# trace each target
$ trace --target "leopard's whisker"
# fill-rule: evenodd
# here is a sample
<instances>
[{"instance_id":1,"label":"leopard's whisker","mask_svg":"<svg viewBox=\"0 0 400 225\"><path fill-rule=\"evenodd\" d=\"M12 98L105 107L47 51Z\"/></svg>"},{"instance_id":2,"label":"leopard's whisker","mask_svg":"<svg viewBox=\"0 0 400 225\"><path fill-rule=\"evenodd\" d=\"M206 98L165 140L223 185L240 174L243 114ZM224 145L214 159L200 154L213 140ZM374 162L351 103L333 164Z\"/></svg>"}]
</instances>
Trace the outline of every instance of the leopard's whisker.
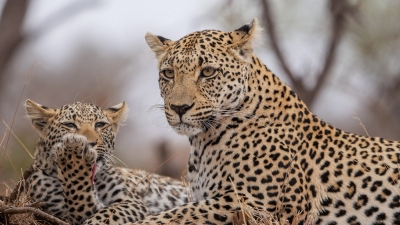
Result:
<instances>
[{"instance_id":1,"label":"leopard's whisker","mask_svg":"<svg viewBox=\"0 0 400 225\"><path fill-rule=\"evenodd\" d=\"M122 165L124 167L128 167L127 164L126 164L120 159L116 156L112 154L111 156L114 160L118 161L118 163Z\"/></svg>"},{"instance_id":2,"label":"leopard's whisker","mask_svg":"<svg viewBox=\"0 0 400 225\"><path fill-rule=\"evenodd\" d=\"M152 112L150 111L158 110L165 111L165 107L164 104L156 104L154 105L147 110L147 112Z\"/></svg>"}]
</instances>

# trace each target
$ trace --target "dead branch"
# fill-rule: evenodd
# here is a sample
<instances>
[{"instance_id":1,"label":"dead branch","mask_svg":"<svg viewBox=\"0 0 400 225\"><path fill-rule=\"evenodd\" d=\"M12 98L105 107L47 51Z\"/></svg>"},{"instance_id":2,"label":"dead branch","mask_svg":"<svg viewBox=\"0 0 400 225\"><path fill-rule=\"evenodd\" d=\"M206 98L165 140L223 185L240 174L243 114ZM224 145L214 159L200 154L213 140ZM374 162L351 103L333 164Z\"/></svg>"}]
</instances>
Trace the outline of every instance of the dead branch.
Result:
<instances>
[{"instance_id":1,"label":"dead branch","mask_svg":"<svg viewBox=\"0 0 400 225\"><path fill-rule=\"evenodd\" d=\"M278 42L276 33L274 20L273 20L269 2L268 0L264 0L262 1L261 1L263 9L263 18L266 24L267 32L269 36L273 50L277 57L283 69L288 76L292 82L294 84L299 82L299 80L293 73L287 63L284 57L279 43Z\"/></svg>"},{"instance_id":2,"label":"dead branch","mask_svg":"<svg viewBox=\"0 0 400 225\"><path fill-rule=\"evenodd\" d=\"M332 20L331 18L333 24L331 32L332 33L327 45L328 46L326 54L323 68L321 72L317 77L317 81L315 86L311 92L309 98L310 103L312 103L317 95L318 95L321 89L324 85L334 62L336 50L343 35L345 24L345 18L347 14L353 11L353 9L346 0L330 0L330 4L331 12Z\"/></svg>"},{"instance_id":3,"label":"dead branch","mask_svg":"<svg viewBox=\"0 0 400 225\"><path fill-rule=\"evenodd\" d=\"M49 223L61 225L67 225L69 224L51 215L44 212L39 209L32 207L3 207L5 208L0 208L0 213L4 214L5 216L8 215L15 214L32 213L36 216Z\"/></svg>"},{"instance_id":4,"label":"dead branch","mask_svg":"<svg viewBox=\"0 0 400 225\"><path fill-rule=\"evenodd\" d=\"M332 27L330 40L327 43L327 50L324 63L321 71L317 76L316 86L312 89L307 89L302 78L305 76L298 74L294 74L283 55L276 33L274 20L272 16L270 4L268 0L261 1L263 10L263 18L265 22L268 35L274 52L283 69L291 81L296 91L306 104L311 107L316 97L328 78L333 65L334 64L335 54L341 40L345 25L345 18L349 13L353 13L355 8L351 6L346 0L330 0L332 23L333 23Z\"/></svg>"}]
</instances>

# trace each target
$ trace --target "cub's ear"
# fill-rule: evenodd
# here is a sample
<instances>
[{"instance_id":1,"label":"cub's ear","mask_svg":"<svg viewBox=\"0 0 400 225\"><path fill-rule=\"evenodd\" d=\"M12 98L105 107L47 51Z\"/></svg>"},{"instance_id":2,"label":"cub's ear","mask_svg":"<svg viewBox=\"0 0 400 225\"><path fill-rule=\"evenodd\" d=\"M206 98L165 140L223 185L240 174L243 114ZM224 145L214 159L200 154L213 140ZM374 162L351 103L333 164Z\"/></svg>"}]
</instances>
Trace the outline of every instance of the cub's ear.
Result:
<instances>
[{"instance_id":1,"label":"cub's ear","mask_svg":"<svg viewBox=\"0 0 400 225\"><path fill-rule=\"evenodd\" d=\"M253 45L252 43L254 39L257 39L262 29L258 26L258 21L255 17L250 24L246 24L232 32L230 32L230 36L232 37L232 43L229 47L229 49L233 55L235 55L238 59L250 62L252 57L253 51Z\"/></svg>"},{"instance_id":2,"label":"cub's ear","mask_svg":"<svg viewBox=\"0 0 400 225\"><path fill-rule=\"evenodd\" d=\"M46 127L49 123L49 120L56 114L56 110L41 105L29 99L27 99L25 105L27 116L31 119L33 127L38 131L41 137L45 135L44 131Z\"/></svg>"},{"instance_id":3,"label":"cub's ear","mask_svg":"<svg viewBox=\"0 0 400 225\"><path fill-rule=\"evenodd\" d=\"M156 55L156 58L160 60L163 56L165 52L168 48L170 46L174 43L173 41L165 38L161 36L154 35L149 32L147 32L145 38L146 41L148 45L151 49Z\"/></svg>"},{"instance_id":4,"label":"cub's ear","mask_svg":"<svg viewBox=\"0 0 400 225\"><path fill-rule=\"evenodd\" d=\"M119 126L127 119L129 109L128 108L127 104L124 102L121 103L116 105L110 108L103 110L104 114L105 114L112 125L112 127L114 131L118 131Z\"/></svg>"}]
</instances>

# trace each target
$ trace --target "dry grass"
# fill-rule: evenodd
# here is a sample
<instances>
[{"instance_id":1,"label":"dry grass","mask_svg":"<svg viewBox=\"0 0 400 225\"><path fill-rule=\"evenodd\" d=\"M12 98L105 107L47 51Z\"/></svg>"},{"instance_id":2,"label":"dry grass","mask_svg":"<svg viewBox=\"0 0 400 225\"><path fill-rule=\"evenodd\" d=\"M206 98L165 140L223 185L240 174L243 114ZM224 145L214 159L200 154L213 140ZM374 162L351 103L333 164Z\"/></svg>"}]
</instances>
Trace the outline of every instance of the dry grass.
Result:
<instances>
[{"instance_id":1,"label":"dry grass","mask_svg":"<svg viewBox=\"0 0 400 225\"><path fill-rule=\"evenodd\" d=\"M28 207L37 209L37 206L28 201L25 195L19 195L15 201L11 201L9 197L4 196L0 196L0 224L17 225L29 225L33 224L37 225L46 224L39 221L39 220L35 219L34 213L30 212L21 212L23 211L18 212L18 209L25 209ZM7 188L7 192L10 193L13 191Z\"/></svg>"},{"instance_id":2,"label":"dry grass","mask_svg":"<svg viewBox=\"0 0 400 225\"><path fill-rule=\"evenodd\" d=\"M37 202L31 202L26 195L20 193L24 193L25 178L31 174L31 167L29 167L24 173L23 177L13 189L8 188L6 192L11 194L4 196L0 195L0 224L15 225L50 225L48 224L57 225L67 225L69 224L45 212L40 209L41 204Z\"/></svg>"}]
</instances>

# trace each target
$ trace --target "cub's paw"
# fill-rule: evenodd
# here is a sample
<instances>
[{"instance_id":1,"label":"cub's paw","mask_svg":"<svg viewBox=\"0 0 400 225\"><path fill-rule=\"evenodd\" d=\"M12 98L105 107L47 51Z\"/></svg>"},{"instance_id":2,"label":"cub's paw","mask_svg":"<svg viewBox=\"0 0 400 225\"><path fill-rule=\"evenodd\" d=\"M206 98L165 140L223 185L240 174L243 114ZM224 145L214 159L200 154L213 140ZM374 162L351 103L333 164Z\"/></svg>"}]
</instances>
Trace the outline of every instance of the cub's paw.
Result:
<instances>
[{"instance_id":1,"label":"cub's paw","mask_svg":"<svg viewBox=\"0 0 400 225\"><path fill-rule=\"evenodd\" d=\"M74 154L78 156L82 156L83 152L87 146L88 142L87 138L84 136L77 134L67 134L63 136L63 144L65 147L66 154L70 153Z\"/></svg>"},{"instance_id":2,"label":"cub's paw","mask_svg":"<svg viewBox=\"0 0 400 225\"><path fill-rule=\"evenodd\" d=\"M88 144L87 138L81 135L75 134L68 134L63 137L62 143L58 143L53 146L52 151L56 156L56 162L58 166L58 176L60 179L62 181L68 177L74 177L80 175L86 176L89 181L91 179L93 184L93 179L96 169L97 151Z\"/></svg>"},{"instance_id":3,"label":"cub's paw","mask_svg":"<svg viewBox=\"0 0 400 225\"><path fill-rule=\"evenodd\" d=\"M84 136L76 134L68 134L63 137L63 141L64 149L63 155L66 160L69 160L74 158L77 160L82 160L82 159L88 164L92 165L96 162L97 156L97 151L89 145L87 138ZM60 153L62 152L61 150Z\"/></svg>"}]
</instances>

